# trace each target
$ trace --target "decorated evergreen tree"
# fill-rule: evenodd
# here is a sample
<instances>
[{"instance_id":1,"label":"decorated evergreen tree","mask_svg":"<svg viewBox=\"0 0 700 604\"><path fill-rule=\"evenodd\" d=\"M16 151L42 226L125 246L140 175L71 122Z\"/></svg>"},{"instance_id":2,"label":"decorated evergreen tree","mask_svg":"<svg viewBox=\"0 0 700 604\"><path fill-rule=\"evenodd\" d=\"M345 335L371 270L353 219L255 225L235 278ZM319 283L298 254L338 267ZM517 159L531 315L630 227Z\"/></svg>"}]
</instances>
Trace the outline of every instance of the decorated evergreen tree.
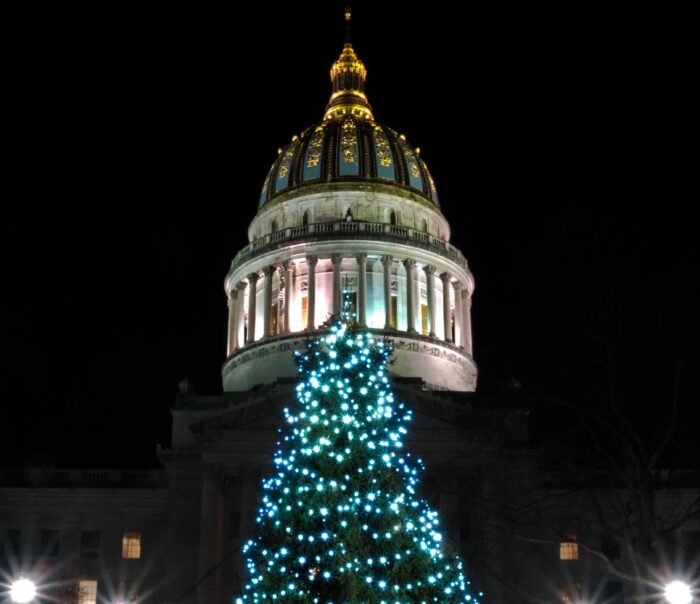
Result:
<instances>
[{"instance_id":1,"label":"decorated evergreen tree","mask_svg":"<svg viewBox=\"0 0 700 604\"><path fill-rule=\"evenodd\" d=\"M257 535L243 546L250 577L243 596L236 602L312 602L321 604L376 603L478 602L469 592L459 557L446 554L437 514L416 492L423 463L411 457L403 445L412 412L394 398L385 366L392 351L390 341L378 341L345 322L337 321L327 334L309 341L304 353L295 353L302 378L296 389L298 403L284 410L286 425L274 459L276 474L263 482L263 500L256 519Z\"/></svg>"}]
</instances>

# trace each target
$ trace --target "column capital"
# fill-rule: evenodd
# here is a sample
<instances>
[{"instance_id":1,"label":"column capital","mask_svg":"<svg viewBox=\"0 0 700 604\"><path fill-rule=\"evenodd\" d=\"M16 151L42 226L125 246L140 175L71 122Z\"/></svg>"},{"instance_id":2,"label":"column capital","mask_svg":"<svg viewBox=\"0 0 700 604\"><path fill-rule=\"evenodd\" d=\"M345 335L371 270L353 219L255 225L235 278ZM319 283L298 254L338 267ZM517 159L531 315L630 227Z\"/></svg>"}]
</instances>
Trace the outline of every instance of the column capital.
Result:
<instances>
[{"instance_id":1,"label":"column capital","mask_svg":"<svg viewBox=\"0 0 700 604\"><path fill-rule=\"evenodd\" d=\"M386 255L381 258L382 265L386 268L386 267L390 267L393 263L393 257L389 255Z\"/></svg>"},{"instance_id":2,"label":"column capital","mask_svg":"<svg viewBox=\"0 0 700 604\"><path fill-rule=\"evenodd\" d=\"M228 294L228 298L229 304L236 301L238 297L238 291L240 291L236 288L234 288L230 290Z\"/></svg>"},{"instance_id":3,"label":"column capital","mask_svg":"<svg viewBox=\"0 0 700 604\"><path fill-rule=\"evenodd\" d=\"M313 255L308 255L307 257L306 255L306 260L307 264L311 267L315 267L317 265L318 261L319 260L317 256Z\"/></svg>"},{"instance_id":4,"label":"column capital","mask_svg":"<svg viewBox=\"0 0 700 604\"><path fill-rule=\"evenodd\" d=\"M263 272L266 277L271 277L274 273L276 271L276 267L272 265L270 265L263 268Z\"/></svg>"},{"instance_id":5,"label":"column capital","mask_svg":"<svg viewBox=\"0 0 700 604\"><path fill-rule=\"evenodd\" d=\"M336 253L332 254L331 255L331 261L334 267L339 266L342 261L343 257L342 254Z\"/></svg>"},{"instance_id":6,"label":"column capital","mask_svg":"<svg viewBox=\"0 0 700 604\"><path fill-rule=\"evenodd\" d=\"M410 258L403 260L403 264L406 269L409 270L415 267L416 263L415 259Z\"/></svg>"},{"instance_id":7,"label":"column capital","mask_svg":"<svg viewBox=\"0 0 700 604\"><path fill-rule=\"evenodd\" d=\"M282 265L281 265L283 269L288 271L293 269L294 267L294 262L290 259L283 261Z\"/></svg>"},{"instance_id":8,"label":"column capital","mask_svg":"<svg viewBox=\"0 0 700 604\"><path fill-rule=\"evenodd\" d=\"M358 263L362 263L366 262L368 255L367 253L359 253L355 255L355 257L358 262Z\"/></svg>"},{"instance_id":9,"label":"column capital","mask_svg":"<svg viewBox=\"0 0 700 604\"><path fill-rule=\"evenodd\" d=\"M444 282L442 283L449 283L449 282L451 278L451 274L448 272L444 272L439 275L441 280Z\"/></svg>"},{"instance_id":10,"label":"column capital","mask_svg":"<svg viewBox=\"0 0 700 604\"><path fill-rule=\"evenodd\" d=\"M245 290L247 286L247 284L245 281L241 281L237 283L235 287L239 292L241 292Z\"/></svg>"},{"instance_id":11,"label":"column capital","mask_svg":"<svg viewBox=\"0 0 700 604\"><path fill-rule=\"evenodd\" d=\"M457 280L451 283L455 291L457 292L461 292L462 284L459 280Z\"/></svg>"},{"instance_id":12,"label":"column capital","mask_svg":"<svg viewBox=\"0 0 700 604\"><path fill-rule=\"evenodd\" d=\"M436 271L436 267L432 265L427 265L423 267L423 271L425 272L426 276L431 277L435 275Z\"/></svg>"},{"instance_id":13,"label":"column capital","mask_svg":"<svg viewBox=\"0 0 700 604\"><path fill-rule=\"evenodd\" d=\"M259 278L259 273L255 272L254 273L250 273L247 277L250 283L256 283Z\"/></svg>"}]
</instances>

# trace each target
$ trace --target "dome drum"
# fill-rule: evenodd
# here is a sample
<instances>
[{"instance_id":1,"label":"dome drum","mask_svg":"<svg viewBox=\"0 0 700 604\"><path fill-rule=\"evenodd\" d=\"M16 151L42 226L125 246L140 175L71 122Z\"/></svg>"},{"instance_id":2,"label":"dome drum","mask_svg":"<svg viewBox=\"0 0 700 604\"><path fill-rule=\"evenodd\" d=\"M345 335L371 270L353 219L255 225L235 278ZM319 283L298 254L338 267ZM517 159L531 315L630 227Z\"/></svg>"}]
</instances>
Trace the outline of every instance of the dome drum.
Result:
<instances>
[{"instance_id":1,"label":"dome drum","mask_svg":"<svg viewBox=\"0 0 700 604\"><path fill-rule=\"evenodd\" d=\"M406 376L422 377L430 388L446 388L454 390L474 390L476 373L471 356L471 326L469 309L473 290L473 279L461 254L459 263L429 249L419 248L407 240L400 244L383 240L349 239L338 233L324 240L285 245L240 262L227 278L226 285L230 301L229 358L224 368L226 390L241 390L282 377L296 376L291 362L260 363L262 368L238 368L250 359L280 351L278 347L264 347L252 357L246 354L268 342L279 341L279 337L298 338L307 331L320 328L330 317L339 315L343 294L349 295L359 325L414 343L397 352L397 367L406 367ZM432 366L441 359L449 359L461 368L440 373Z\"/></svg>"}]
</instances>

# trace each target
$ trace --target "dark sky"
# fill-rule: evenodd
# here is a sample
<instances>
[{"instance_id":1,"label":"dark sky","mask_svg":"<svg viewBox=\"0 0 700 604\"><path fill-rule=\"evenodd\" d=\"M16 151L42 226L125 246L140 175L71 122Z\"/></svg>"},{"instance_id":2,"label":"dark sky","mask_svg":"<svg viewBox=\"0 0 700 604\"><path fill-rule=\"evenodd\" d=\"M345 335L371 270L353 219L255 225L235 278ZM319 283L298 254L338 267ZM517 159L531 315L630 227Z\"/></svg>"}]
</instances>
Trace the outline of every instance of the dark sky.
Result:
<instances>
[{"instance_id":1,"label":"dark sky","mask_svg":"<svg viewBox=\"0 0 700 604\"><path fill-rule=\"evenodd\" d=\"M328 69L342 47L341 2L247 5L245 16L229 8L128 12L91 11L29 13L16 16L5 96L10 155L3 197L3 289L0 324L3 419L0 423L0 465L33 464L134 466L155 464L155 445L169 443L169 412L179 379L188 375L202 394L220 392L220 369L225 350L226 307L222 280L255 212L260 188L278 147L321 117L329 92ZM475 350L484 391L499 391L518 381L524 394L576 393L587 353L597 354L590 335L614 332L631 393L650 409L667 406L673 366L683 360L685 383L697 375L696 229L686 205L696 201L697 187L687 188L692 156L686 151L692 79L685 58L691 52L682 15L615 12L583 6L542 11L526 5L513 10L431 3L412 9L405 3L355 3L354 47L369 69L368 94L377 118L420 146L436 182L454 238L469 260L477 282L474 309Z\"/></svg>"}]
</instances>

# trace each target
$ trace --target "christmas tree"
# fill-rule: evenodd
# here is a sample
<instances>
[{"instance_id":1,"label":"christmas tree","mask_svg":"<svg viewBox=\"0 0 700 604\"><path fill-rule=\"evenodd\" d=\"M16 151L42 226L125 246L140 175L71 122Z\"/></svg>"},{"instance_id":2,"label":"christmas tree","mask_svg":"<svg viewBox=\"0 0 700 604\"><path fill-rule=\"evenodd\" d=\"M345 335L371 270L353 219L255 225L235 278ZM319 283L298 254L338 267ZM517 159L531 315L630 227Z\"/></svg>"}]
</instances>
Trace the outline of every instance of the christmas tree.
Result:
<instances>
[{"instance_id":1,"label":"christmas tree","mask_svg":"<svg viewBox=\"0 0 700 604\"><path fill-rule=\"evenodd\" d=\"M286 425L274 459L276 474L264 481L262 503L256 519L256 536L243 547L250 576L244 595L235 602L312 602L322 604L369 603L381 602L385 604L479 602L470 594L460 558L446 554L437 513L416 493L423 462L412 458L403 446L412 412L394 398L385 366L392 350L390 341L378 341L369 333L359 331L348 320L332 325L327 334L308 341L305 352L295 352L301 380L296 389L298 404L284 410Z\"/></svg>"}]
</instances>

